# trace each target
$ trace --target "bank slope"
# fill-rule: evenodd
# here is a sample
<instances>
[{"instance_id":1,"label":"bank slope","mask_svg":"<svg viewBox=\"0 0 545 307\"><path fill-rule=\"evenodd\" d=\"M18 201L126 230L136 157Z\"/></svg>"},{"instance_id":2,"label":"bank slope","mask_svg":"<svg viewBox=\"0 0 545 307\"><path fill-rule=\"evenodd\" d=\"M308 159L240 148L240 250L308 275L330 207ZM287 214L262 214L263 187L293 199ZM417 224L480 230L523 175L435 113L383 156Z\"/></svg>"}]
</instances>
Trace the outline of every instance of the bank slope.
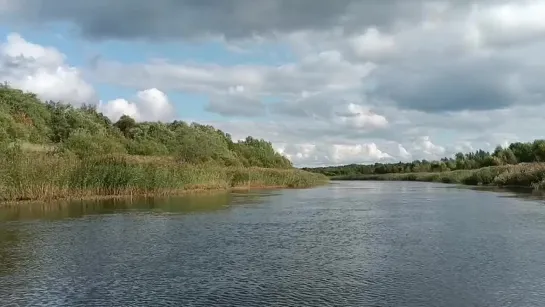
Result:
<instances>
[{"instance_id":1,"label":"bank slope","mask_svg":"<svg viewBox=\"0 0 545 307\"><path fill-rule=\"evenodd\" d=\"M161 194L199 190L266 187L309 187L327 182L327 176L295 169L289 160L274 150L270 142L250 137L234 142L229 134L208 125L175 121L170 123L156 122L137 122L126 115L114 123L92 106L75 107L70 104L40 101L35 94L1 85L0 90L0 201L29 200L40 200L73 197L86 197L94 195Z\"/></svg>"}]
</instances>

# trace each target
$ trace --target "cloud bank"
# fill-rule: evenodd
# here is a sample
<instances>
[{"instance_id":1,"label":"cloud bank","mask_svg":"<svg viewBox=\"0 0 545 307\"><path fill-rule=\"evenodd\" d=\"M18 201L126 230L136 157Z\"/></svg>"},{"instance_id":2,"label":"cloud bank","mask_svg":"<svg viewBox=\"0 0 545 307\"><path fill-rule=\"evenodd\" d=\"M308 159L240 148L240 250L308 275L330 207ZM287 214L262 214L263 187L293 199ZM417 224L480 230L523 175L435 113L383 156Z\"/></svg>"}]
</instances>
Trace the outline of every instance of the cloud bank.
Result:
<instances>
[{"instance_id":1,"label":"cloud bank","mask_svg":"<svg viewBox=\"0 0 545 307\"><path fill-rule=\"evenodd\" d=\"M84 79L82 72L101 82L134 90L135 96L100 103L106 115L116 118L125 113L143 120L168 120L176 106L167 95L177 92L201 95L208 99L204 111L222 116L222 120L206 121L241 139L249 134L271 140L276 148L300 166L441 158L461 150L490 149L499 144L542 137L539 132L543 122L545 65L541 59L545 44L545 0L426 1L287 0L163 1L120 0L109 4L105 1L5 0L0 3L0 17L10 24L40 26L61 22L70 25L85 41L94 42L114 39L127 42L144 41L154 44L176 41L197 44L208 41L223 42L227 52L244 52L250 54L264 44L287 48L293 57L280 64L239 63L226 65L170 59L126 63L102 57L87 67L71 67L60 49L32 44L16 34L8 36L0 50L0 76L17 86L36 92L46 99L80 102L99 99L90 81Z\"/></svg>"}]
</instances>

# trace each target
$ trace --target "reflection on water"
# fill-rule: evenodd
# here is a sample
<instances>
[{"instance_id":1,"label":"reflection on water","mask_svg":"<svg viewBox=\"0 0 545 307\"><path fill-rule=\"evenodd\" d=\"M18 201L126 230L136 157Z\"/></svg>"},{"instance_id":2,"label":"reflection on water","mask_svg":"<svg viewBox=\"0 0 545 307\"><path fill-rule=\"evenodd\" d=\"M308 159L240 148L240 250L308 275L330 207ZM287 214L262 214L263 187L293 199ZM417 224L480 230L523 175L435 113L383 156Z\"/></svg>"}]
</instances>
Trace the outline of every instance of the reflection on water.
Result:
<instances>
[{"instance_id":1,"label":"reflection on water","mask_svg":"<svg viewBox=\"0 0 545 307\"><path fill-rule=\"evenodd\" d=\"M263 203L266 199L279 193L275 191L264 191L254 190L234 193L191 194L182 196L164 197L143 197L102 199L75 201L62 201L51 203L23 203L0 207L0 307L7 301L5 294L13 292L10 303L19 303L13 306L26 306L20 298L16 291L21 289L21 284L11 283L11 276L30 274L35 278L43 278L46 283L51 273L43 272L44 269L48 270L47 263L52 260L47 256L50 252L59 253L55 258L61 259L74 250L85 251L85 246L83 249L72 247L62 243L63 237L67 236L81 242L85 240L85 234L81 233L75 237L71 236L78 231L70 230L37 231L34 225L38 228L47 227L43 222L54 221L62 222L89 216L104 216L125 215L135 213L160 216L177 215L204 214L228 210L237 207L248 205L255 206ZM111 223L105 224L101 228L93 230L97 235L99 241L107 241L109 236L113 234L111 229L115 223L123 223L123 220L114 220L110 219ZM44 233L53 241L61 240L54 243L43 237ZM151 230L157 232L157 223ZM100 240L101 232L106 235ZM134 242L142 238L135 237ZM53 269L60 272L58 267ZM33 283L29 281L27 286Z\"/></svg>"},{"instance_id":2,"label":"reflection on water","mask_svg":"<svg viewBox=\"0 0 545 307\"><path fill-rule=\"evenodd\" d=\"M407 182L344 182L314 189L300 190L260 191L230 194L190 195L181 197L91 201L44 205L25 205L0 209L0 305L41 306L354 306L454 307L465 306L545 306L545 206L511 197L512 193L486 193L481 189L465 189L443 184Z\"/></svg>"},{"instance_id":3,"label":"reflection on water","mask_svg":"<svg viewBox=\"0 0 545 307\"><path fill-rule=\"evenodd\" d=\"M247 191L249 192L225 193L195 194L171 197L147 197L119 198L73 201L63 201L51 203L26 203L10 205L5 207L0 207L0 221L16 221L42 219L51 220L57 220L67 218L78 218L89 215L111 214L127 212L150 212L180 214L187 213L201 213L227 209L232 206L241 205L248 203L258 203L263 201L267 197L279 192L269 191Z\"/></svg>"},{"instance_id":4,"label":"reflection on water","mask_svg":"<svg viewBox=\"0 0 545 307\"><path fill-rule=\"evenodd\" d=\"M514 198L524 200L545 202L545 191L535 190L530 188L518 187L500 187L480 186L476 187L472 186L461 186L458 188L463 188L481 192L486 193L494 192L495 193L499 193L498 197L507 198Z\"/></svg>"},{"instance_id":5,"label":"reflection on water","mask_svg":"<svg viewBox=\"0 0 545 307\"><path fill-rule=\"evenodd\" d=\"M21 258L19 246L21 241L23 240L21 232L15 229L3 229L0 225L0 276L4 274L13 274L18 267L17 259Z\"/></svg>"}]
</instances>

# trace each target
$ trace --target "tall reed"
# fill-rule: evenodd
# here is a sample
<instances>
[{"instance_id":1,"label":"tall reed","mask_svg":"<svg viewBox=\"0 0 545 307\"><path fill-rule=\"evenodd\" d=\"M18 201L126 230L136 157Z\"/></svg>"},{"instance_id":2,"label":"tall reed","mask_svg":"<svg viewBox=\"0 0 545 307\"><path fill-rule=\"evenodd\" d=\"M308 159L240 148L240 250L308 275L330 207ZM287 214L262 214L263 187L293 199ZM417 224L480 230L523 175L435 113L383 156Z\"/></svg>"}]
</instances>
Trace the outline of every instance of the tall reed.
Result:
<instances>
[{"instance_id":1,"label":"tall reed","mask_svg":"<svg viewBox=\"0 0 545 307\"><path fill-rule=\"evenodd\" d=\"M46 200L64 198L79 198L103 195L126 195L167 194L198 190L210 190L240 188L279 187L302 188L318 185L328 181L325 176L295 169L280 169L258 168L203 166L184 165L169 159L144 159L140 160L126 156L93 156L81 159L69 154L27 152L15 149L6 149L0 155L0 201L35 200Z\"/></svg>"}]
</instances>

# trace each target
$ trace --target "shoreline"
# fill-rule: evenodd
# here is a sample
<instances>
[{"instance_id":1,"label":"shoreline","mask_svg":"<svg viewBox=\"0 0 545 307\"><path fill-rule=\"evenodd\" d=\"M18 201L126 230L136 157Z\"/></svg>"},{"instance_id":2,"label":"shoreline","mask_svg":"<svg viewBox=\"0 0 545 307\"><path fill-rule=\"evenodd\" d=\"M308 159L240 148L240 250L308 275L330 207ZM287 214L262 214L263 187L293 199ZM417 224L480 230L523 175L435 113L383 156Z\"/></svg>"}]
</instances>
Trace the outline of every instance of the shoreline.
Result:
<instances>
[{"instance_id":1,"label":"shoreline","mask_svg":"<svg viewBox=\"0 0 545 307\"><path fill-rule=\"evenodd\" d=\"M399 179L348 179L334 178L330 178L331 182L354 181L363 181L386 182L418 182L439 183L443 184L452 185L452 186L456 185L464 187L478 188L482 188L487 190L498 189L503 189L507 190L511 189L516 190L524 190L530 192L534 192L541 191L545 193L545 191L541 190L537 190L532 187L519 185L509 185L503 186L490 184L486 185L480 184L476 185L460 183L461 182L442 182L438 181L418 180L413 180L405 179L407 180Z\"/></svg>"},{"instance_id":2,"label":"shoreline","mask_svg":"<svg viewBox=\"0 0 545 307\"><path fill-rule=\"evenodd\" d=\"M0 208L25 204L49 204L57 202L68 201L104 200L113 199L129 199L134 197L138 198L145 197L164 197L181 196L195 194L217 194L248 191L257 190L284 190L307 189L318 187L326 184L327 182L313 186L301 187L294 187L273 185L269 186L264 185L242 186L219 188L220 187L201 188L177 189L166 189L162 191L149 192L139 193L140 192L132 193L127 191L116 194L94 194L75 196L40 199L5 200L5 201L0 200Z\"/></svg>"},{"instance_id":3,"label":"shoreline","mask_svg":"<svg viewBox=\"0 0 545 307\"><path fill-rule=\"evenodd\" d=\"M45 202L66 199L81 199L103 197L127 197L139 195L169 195L195 193L213 190L224 191L263 187L270 188L311 187L330 180L325 176L297 169L288 158L275 150L271 142L250 136L243 139L233 140L230 134L212 126L178 120L170 122L156 121L139 121L124 114L114 121L90 105L75 106L65 102L41 101L37 94L0 84L0 106L4 127L0 134L0 203Z\"/></svg>"},{"instance_id":4,"label":"shoreline","mask_svg":"<svg viewBox=\"0 0 545 307\"><path fill-rule=\"evenodd\" d=\"M153 162L149 160L135 161L135 157L127 156L97 156L83 159L60 155L35 155L26 153L4 159L0 159L0 175L0 206L8 203L37 202L49 202L63 200L89 199L154 195L177 195L215 191L222 192L235 190L289 188L303 188L316 186L330 181L326 176L291 168L230 167L199 165L186 165L170 161Z\"/></svg>"},{"instance_id":5,"label":"shoreline","mask_svg":"<svg viewBox=\"0 0 545 307\"><path fill-rule=\"evenodd\" d=\"M465 186L482 187L505 189L522 189L534 191L541 191L545 190L545 163L525 163L525 164L494 166L468 170L461 170L438 172L422 172L400 173L372 174L359 174L328 177L332 181L343 181L347 180L356 181L404 181L433 182L451 184L457 184Z\"/></svg>"}]
</instances>

